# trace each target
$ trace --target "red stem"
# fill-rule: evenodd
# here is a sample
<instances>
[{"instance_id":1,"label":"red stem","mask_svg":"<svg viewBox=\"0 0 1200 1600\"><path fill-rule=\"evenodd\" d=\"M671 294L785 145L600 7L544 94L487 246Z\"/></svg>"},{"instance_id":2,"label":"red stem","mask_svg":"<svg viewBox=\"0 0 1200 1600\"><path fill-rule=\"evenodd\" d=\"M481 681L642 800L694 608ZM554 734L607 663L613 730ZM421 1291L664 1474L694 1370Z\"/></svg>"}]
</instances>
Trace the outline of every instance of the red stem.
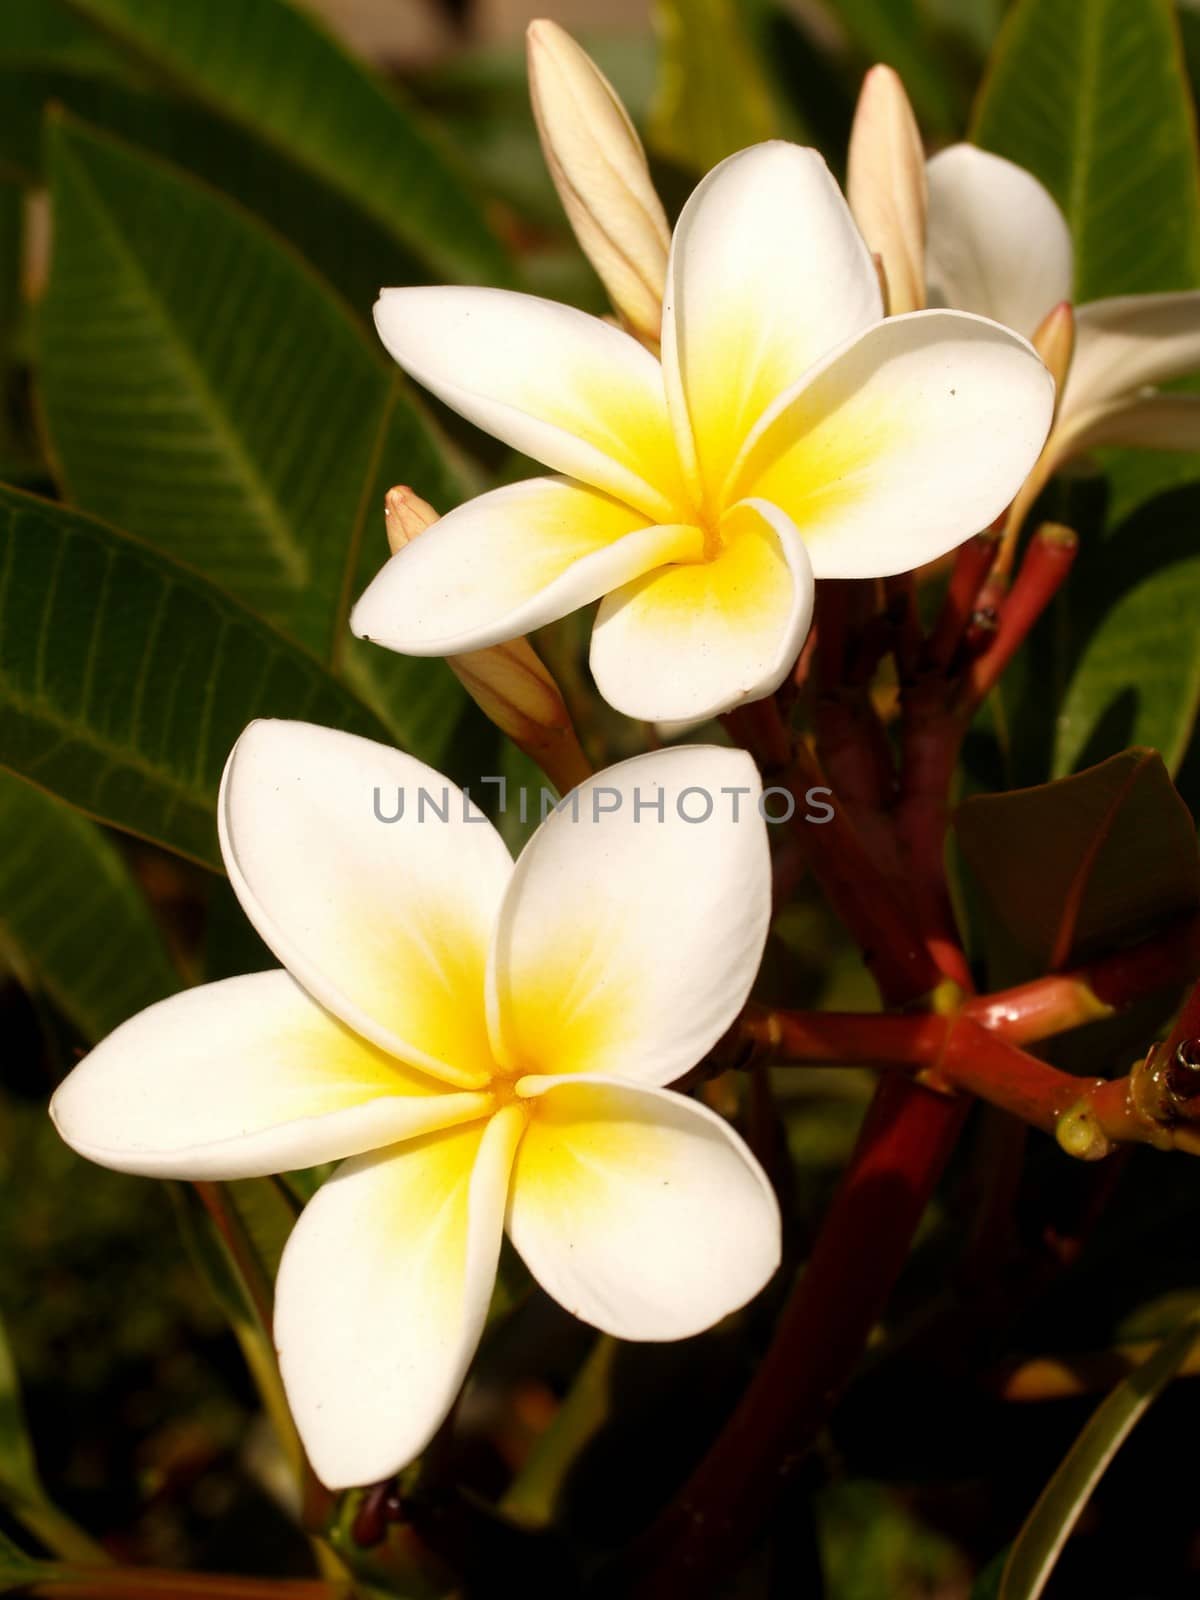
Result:
<instances>
[{"instance_id":1,"label":"red stem","mask_svg":"<svg viewBox=\"0 0 1200 1600\"><path fill-rule=\"evenodd\" d=\"M890 1074L881 1083L806 1267L783 1313L771 1346L716 1444L634 1554L639 1563L638 1581L622 1591L639 1600L681 1600L704 1590L735 1561L770 1514L805 1446L821 1427L854 1369L908 1254L913 1235L959 1131L967 1103L932 1093Z\"/></svg>"},{"instance_id":2,"label":"red stem","mask_svg":"<svg viewBox=\"0 0 1200 1600\"><path fill-rule=\"evenodd\" d=\"M998 628L990 648L973 663L963 687L962 707L969 712L978 706L994 685L1068 576L1077 552L1078 538L1073 530L1057 524L1044 524L1031 539L1012 589L1002 606Z\"/></svg>"},{"instance_id":3,"label":"red stem","mask_svg":"<svg viewBox=\"0 0 1200 1600\"><path fill-rule=\"evenodd\" d=\"M981 590L987 579L997 552L1000 535L990 530L969 540L958 549L951 578L942 607L923 653L927 661L936 669L945 669L951 662L963 640L977 606Z\"/></svg>"}]
</instances>

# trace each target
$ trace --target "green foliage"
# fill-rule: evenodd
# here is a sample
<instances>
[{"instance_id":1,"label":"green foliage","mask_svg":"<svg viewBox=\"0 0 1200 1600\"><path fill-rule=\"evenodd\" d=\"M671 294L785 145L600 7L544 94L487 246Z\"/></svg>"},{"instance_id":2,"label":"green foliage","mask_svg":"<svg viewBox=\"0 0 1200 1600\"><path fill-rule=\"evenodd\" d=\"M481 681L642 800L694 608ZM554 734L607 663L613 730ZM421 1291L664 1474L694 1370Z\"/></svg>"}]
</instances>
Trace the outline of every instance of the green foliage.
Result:
<instances>
[{"instance_id":1,"label":"green foliage","mask_svg":"<svg viewBox=\"0 0 1200 1600\"><path fill-rule=\"evenodd\" d=\"M20 842L20 848L0 854L0 953L31 990L43 989L84 1038L99 1039L128 1017L172 992L179 979L147 907L114 843L92 822L64 803L6 772L0 771L0 835Z\"/></svg>"},{"instance_id":2,"label":"green foliage","mask_svg":"<svg viewBox=\"0 0 1200 1600\"><path fill-rule=\"evenodd\" d=\"M1190 287L1200 281L1200 195L1197 191L1194 123L1170 0L1018 0L1002 30L973 120L974 141L1029 169L1044 182L1066 214L1076 253L1076 298L1081 302L1111 295Z\"/></svg>"},{"instance_id":3,"label":"green foliage","mask_svg":"<svg viewBox=\"0 0 1200 1600\"><path fill-rule=\"evenodd\" d=\"M362 70L305 13L278 0L205 0L204 6L181 6L174 0L71 0L74 9L113 35L164 78L276 148L344 194L441 275L464 280L494 280L507 274L506 261L475 203L437 145L391 93Z\"/></svg>"},{"instance_id":4,"label":"green foliage","mask_svg":"<svg viewBox=\"0 0 1200 1600\"><path fill-rule=\"evenodd\" d=\"M40 321L40 383L51 447L65 486L74 502L149 541L205 575L327 663L350 656L346 618L350 602L386 557L379 511L384 489L401 473L421 483L429 497L444 504L458 497L457 482L406 385L320 283L262 228L190 179L87 129L56 119L51 128L49 166L56 223L53 268ZM400 738L421 728L408 706L428 684L450 728L460 702L440 665L408 664L355 644L353 654L361 686L378 701Z\"/></svg>"},{"instance_id":5,"label":"green foliage","mask_svg":"<svg viewBox=\"0 0 1200 1600\"><path fill-rule=\"evenodd\" d=\"M1041 971L1055 970L1090 959L1116 942L1142 936L1155 926L1200 908L1200 861L1194 824L1156 751L1130 750L1088 771L1035 788L973 797L960 806L955 821L959 849L999 921Z\"/></svg>"},{"instance_id":6,"label":"green foliage","mask_svg":"<svg viewBox=\"0 0 1200 1600\"><path fill-rule=\"evenodd\" d=\"M0 748L7 766L103 821L158 842L202 863L216 866L215 801L221 770L238 733L257 715L285 716L335 725L378 737L384 730L315 660L207 582L103 524L11 490L0 489L0 623L7 648L0 669Z\"/></svg>"},{"instance_id":7,"label":"green foliage","mask_svg":"<svg viewBox=\"0 0 1200 1600\"><path fill-rule=\"evenodd\" d=\"M1056 721L1052 771L1063 775L1116 745L1135 743L1157 747L1171 772L1178 768L1186 752L1200 700L1200 553L1195 534L1200 510L1200 490L1195 485L1164 494L1140 508L1102 540L1094 540L1083 553L1082 581L1071 597L1069 636L1061 645L1071 658L1066 688Z\"/></svg>"},{"instance_id":8,"label":"green foliage","mask_svg":"<svg viewBox=\"0 0 1200 1600\"><path fill-rule=\"evenodd\" d=\"M908 93L922 122L942 137L953 137L960 129L965 108L962 79L938 55L935 23L945 23L946 17L938 15L939 6L929 0L823 0L833 20L848 32L865 64L884 61L902 76ZM959 0L951 10L954 25L987 33L990 23L978 0Z\"/></svg>"},{"instance_id":9,"label":"green foliage","mask_svg":"<svg viewBox=\"0 0 1200 1600\"><path fill-rule=\"evenodd\" d=\"M1177 1329L1146 1362L1115 1387L1089 1421L1047 1485L1009 1553L997 1591L997 1600L1039 1600L1062 1550L1096 1486L1123 1443L1178 1370L1195 1343L1200 1327L1193 1317Z\"/></svg>"},{"instance_id":10,"label":"green foliage","mask_svg":"<svg viewBox=\"0 0 1200 1600\"><path fill-rule=\"evenodd\" d=\"M661 40L658 91L651 111L650 138L657 152L684 167L703 172L737 150L777 135L780 126L768 78L746 32L744 11L731 0L659 0L655 14Z\"/></svg>"}]
</instances>

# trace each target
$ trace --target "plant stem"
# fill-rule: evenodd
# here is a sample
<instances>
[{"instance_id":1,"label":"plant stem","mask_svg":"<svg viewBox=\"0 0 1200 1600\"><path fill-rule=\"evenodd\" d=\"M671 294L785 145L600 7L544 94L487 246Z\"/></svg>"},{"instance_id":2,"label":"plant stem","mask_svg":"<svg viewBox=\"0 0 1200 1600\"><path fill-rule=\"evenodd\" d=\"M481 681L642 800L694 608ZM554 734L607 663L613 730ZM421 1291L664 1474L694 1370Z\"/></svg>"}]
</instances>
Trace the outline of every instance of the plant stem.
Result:
<instances>
[{"instance_id":1,"label":"plant stem","mask_svg":"<svg viewBox=\"0 0 1200 1600\"><path fill-rule=\"evenodd\" d=\"M965 1114L966 1102L932 1093L891 1074L882 1081L807 1264L785 1308L768 1351L717 1442L635 1552L639 1577L626 1592L638 1600L677 1600L728 1569L764 1525L809 1442L823 1424L853 1370L906 1259L917 1224L942 1171Z\"/></svg>"},{"instance_id":2,"label":"plant stem","mask_svg":"<svg viewBox=\"0 0 1200 1600\"><path fill-rule=\"evenodd\" d=\"M1012 588L1002 606L998 629L990 648L973 663L965 679L960 705L965 711L973 711L992 688L1068 576L1077 552L1078 538L1074 531L1060 524L1047 523L1041 526L1031 540Z\"/></svg>"}]
</instances>

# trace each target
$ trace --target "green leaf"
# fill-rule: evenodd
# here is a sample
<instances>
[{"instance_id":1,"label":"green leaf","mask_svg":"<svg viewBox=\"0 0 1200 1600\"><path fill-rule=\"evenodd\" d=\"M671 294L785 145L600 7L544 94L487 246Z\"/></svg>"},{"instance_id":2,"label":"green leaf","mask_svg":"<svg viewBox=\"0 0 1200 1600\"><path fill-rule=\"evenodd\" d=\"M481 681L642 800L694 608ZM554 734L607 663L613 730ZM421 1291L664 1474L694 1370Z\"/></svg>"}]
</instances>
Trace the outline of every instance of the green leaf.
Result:
<instances>
[{"instance_id":1,"label":"green leaf","mask_svg":"<svg viewBox=\"0 0 1200 1600\"><path fill-rule=\"evenodd\" d=\"M1200 1323L1193 1318L1175 1331L1148 1360L1117 1385L1092 1416L1047 1485L1013 1545L1001 1578L996 1600L1038 1600L1071 1533L1095 1487L1127 1437L1182 1364L1200 1332Z\"/></svg>"},{"instance_id":2,"label":"green leaf","mask_svg":"<svg viewBox=\"0 0 1200 1600\"><path fill-rule=\"evenodd\" d=\"M280 242L243 213L177 170L62 118L50 132L48 164L54 207L55 248L40 324L42 404L50 442L70 499L194 567L326 662L352 661L355 686L386 716L391 732L429 761L438 760L465 698L441 663L406 660L351 640L345 622L350 602L386 558L381 509L385 487L402 476L443 508L460 498L460 485L402 377L326 289Z\"/></svg>"},{"instance_id":3,"label":"green leaf","mask_svg":"<svg viewBox=\"0 0 1200 1600\"><path fill-rule=\"evenodd\" d=\"M3 1325L0 1322L0 1491L6 1498L36 1499L42 1491L31 1444L28 1437L15 1368Z\"/></svg>"},{"instance_id":4,"label":"green leaf","mask_svg":"<svg viewBox=\"0 0 1200 1600\"><path fill-rule=\"evenodd\" d=\"M655 151L686 168L702 172L746 146L777 136L780 129L770 83L744 25L744 14L733 0L659 0L654 12L661 43L658 84L650 115L649 138Z\"/></svg>"},{"instance_id":5,"label":"green leaf","mask_svg":"<svg viewBox=\"0 0 1200 1600\"><path fill-rule=\"evenodd\" d=\"M1176 772L1184 756L1200 702L1200 553L1195 532L1200 514L1200 487L1192 486L1158 497L1085 552L1069 597L1071 653L1069 682L1055 720L1053 773L1062 775L1117 746L1135 743L1159 748L1169 771Z\"/></svg>"},{"instance_id":6,"label":"green leaf","mask_svg":"<svg viewBox=\"0 0 1200 1600\"><path fill-rule=\"evenodd\" d=\"M1154 926L1200 908L1200 861L1194 824L1156 751L1133 749L1079 774L1033 788L970 798L959 809L954 821L959 849L997 919L1041 971L1058 969L1145 934Z\"/></svg>"},{"instance_id":7,"label":"green leaf","mask_svg":"<svg viewBox=\"0 0 1200 1600\"><path fill-rule=\"evenodd\" d=\"M51 64L104 72L114 76L128 76L132 70L125 57L91 26L75 15L59 0L5 0L3 30L0 34L0 61L18 63L27 70Z\"/></svg>"},{"instance_id":8,"label":"green leaf","mask_svg":"<svg viewBox=\"0 0 1200 1600\"><path fill-rule=\"evenodd\" d=\"M507 261L475 202L436 143L419 126L409 111L302 11L277 0L205 0L204 5L180 5L177 0L69 0L74 10L106 29L174 85L266 141L352 200L439 275L458 281L504 281L508 275Z\"/></svg>"},{"instance_id":9,"label":"green leaf","mask_svg":"<svg viewBox=\"0 0 1200 1600\"><path fill-rule=\"evenodd\" d=\"M899 73L921 121L940 136L951 137L960 129L965 109L960 73L938 61L933 30L919 0L826 0L825 8L837 25L848 33L864 66L883 61ZM955 0L956 21L969 27L964 0Z\"/></svg>"},{"instance_id":10,"label":"green leaf","mask_svg":"<svg viewBox=\"0 0 1200 1600\"><path fill-rule=\"evenodd\" d=\"M974 141L1028 168L1047 186L1066 214L1076 252L1076 298L1081 302L1111 295L1193 287L1200 282L1200 209L1193 119L1171 0L1018 0L1002 31L974 116Z\"/></svg>"},{"instance_id":11,"label":"green leaf","mask_svg":"<svg viewBox=\"0 0 1200 1600\"><path fill-rule=\"evenodd\" d=\"M106 1554L49 1500L41 1481L26 1427L16 1371L4 1328L0 1322L0 1499L12 1512L19 1522L54 1554L70 1560L106 1562ZM0 1581L10 1575L10 1569L20 1570L25 1557L5 1540L0 1543Z\"/></svg>"},{"instance_id":12,"label":"green leaf","mask_svg":"<svg viewBox=\"0 0 1200 1600\"><path fill-rule=\"evenodd\" d=\"M178 989L180 981L147 907L114 843L93 823L59 800L0 770L0 835L21 845L0 854L0 952L29 988L43 989L84 1038L99 1039L131 1015Z\"/></svg>"},{"instance_id":13,"label":"green leaf","mask_svg":"<svg viewBox=\"0 0 1200 1600\"><path fill-rule=\"evenodd\" d=\"M216 793L225 758L244 726L256 716L284 716L337 726L377 738L386 735L379 722L313 659L198 576L97 521L13 490L0 487L0 749L6 766L92 815L207 865L219 866L215 822Z\"/></svg>"},{"instance_id":14,"label":"green leaf","mask_svg":"<svg viewBox=\"0 0 1200 1600\"><path fill-rule=\"evenodd\" d=\"M45 171L43 128L48 108L55 107L170 160L236 200L250 212L285 236L343 297L365 326L380 284L426 281L429 270L408 254L385 228L336 190L238 126L198 106L113 77L110 73L58 66L39 67L8 59L0 50L0 173L25 184L42 183Z\"/></svg>"}]
</instances>

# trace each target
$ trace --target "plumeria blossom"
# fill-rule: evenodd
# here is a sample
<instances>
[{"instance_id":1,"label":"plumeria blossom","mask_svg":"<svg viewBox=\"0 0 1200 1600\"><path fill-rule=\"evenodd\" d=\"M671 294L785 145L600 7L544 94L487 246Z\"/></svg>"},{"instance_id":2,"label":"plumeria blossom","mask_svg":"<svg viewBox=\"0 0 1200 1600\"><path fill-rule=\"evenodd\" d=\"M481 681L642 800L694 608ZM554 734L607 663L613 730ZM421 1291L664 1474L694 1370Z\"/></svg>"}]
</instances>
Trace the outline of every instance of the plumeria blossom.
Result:
<instances>
[{"instance_id":1,"label":"plumeria blossom","mask_svg":"<svg viewBox=\"0 0 1200 1600\"><path fill-rule=\"evenodd\" d=\"M840 192L817 151L774 141L733 155L705 177L682 210L668 253L659 359L626 331L567 306L494 288L420 287L384 290L375 310L381 339L401 366L454 410L555 473L503 487L455 509L390 561L359 601L350 621L355 633L407 654L450 655L500 643L600 599L590 661L600 693L621 712L660 722L695 721L775 690L794 663L811 621L814 579L894 575L934 559L990 523L1010 501L1039 454L1050 423L1054 384L1026 341L985 318L942 310L885 319L877 271Z\"/></svg>"},{"instance_id":2,"label":"plumeria blossom","mask_svg":"<svg viewBox=\"0 0 1200 1600\"><path fill-rule=\"evenodd\" d=\"M1060 303L1072 300L1074 269L1072 240L1065 217L1044 187L1025 168L963 143L936 154L927 166L929 201L926 271L930 303L951 305L992 317L1031 337ZM1200 396L1160 392L1158 386L1200 370L1200 290L1116 296L1074 307L1074 349L1049 442L1037 475L1041 483L1063 462L1101 444L1192 450L1200 448Z\"/></svg>"},{"instance_id":3,"label":"plumeria blossom","mask_svg":"<svg viewBox=\"0 0 1200 1600\"><path fill-rule=\"evenodd\" d=\"M575 1315L620 1338L671 1341L703 1330L753 1297L778 1267L779 1211L765 1174L729 1125L701 1104L664 1088L699 1061L743 1007L758 966L769 921L770 867L757 773L743 752L686 746L629 761L588 782L544 822L515 867L497 831L463 796L415 759L359 738L300 723L264 721L248 728L228 761L219 802L220 844L234 891L283 968L197 987L127 1021L77 1066L54 1096L51 1113L64 1140L89 1159L124 1172L189 1179L236 1179L341 1161L301 1216L282 1257L274 1326L288 1398L316 1473L334 1489L384 1478L418 1455L453 1403L484 1325L504 1227L537 1281Z\"/></svg>"},{"instance_id":4,"label":"plumeria blossom","mask_svg":"<svg viewBox=\"0 0 1200 1600\"><path fill-rule=\"evenodd\" d=\"M1018 521L1052 473L1067 460L1102 444L1192 450L1200 448L1200 396L1160 392L1160 385L1200 370L1200 291L1117 296L1085 303L1062 315L1073 299L1074 255L1068 223L1052 196L1031 173L1009 161L964 142L939 152L921 170L911 158L916 125L899 79L889 67L875 67L865 79L851 143L850 201L867 241L880 255L888 276L908 285L923 251L924 304L966 310L1004 324L1031 339L1055 366L1043 339L1059 345L1066 374L1047 446L1013 510ZM1073 324L1073 351L1064 347L1063 330Z\"/></svg>"}]
</instances>

